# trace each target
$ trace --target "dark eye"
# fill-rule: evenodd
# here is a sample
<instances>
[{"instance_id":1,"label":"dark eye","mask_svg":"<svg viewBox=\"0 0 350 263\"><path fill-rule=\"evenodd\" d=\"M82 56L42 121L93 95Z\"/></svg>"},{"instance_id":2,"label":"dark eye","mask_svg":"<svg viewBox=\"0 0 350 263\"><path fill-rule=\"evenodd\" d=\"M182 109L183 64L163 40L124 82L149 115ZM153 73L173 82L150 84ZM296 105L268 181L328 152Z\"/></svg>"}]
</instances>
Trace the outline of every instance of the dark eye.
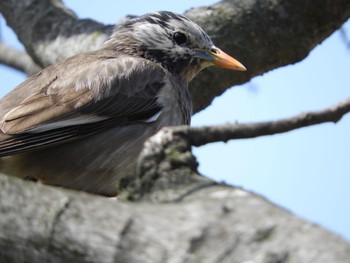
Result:
<instances>
[{"instance_id":1,"label":"dark eye","mask_svg":"<svg viewBox=\"0 0 350 263\"><path fill-rule=\"evenodd\" d=\"M219 52L217 49L213 48L210 50L212 53L218 54Z\"/></svg>"},{"instance_id":2,"label":"dark eye","mask_svg":"<svg viewBox=\"0 0 350 263\"><path fill-rule=\"evenodd\" d=\"M187 38L186 34L185 34L181 32L175 32L173 35L173 40L174 40L176 44L181 45L186 43L187 42Z\"/></svg>"}]
</instances>

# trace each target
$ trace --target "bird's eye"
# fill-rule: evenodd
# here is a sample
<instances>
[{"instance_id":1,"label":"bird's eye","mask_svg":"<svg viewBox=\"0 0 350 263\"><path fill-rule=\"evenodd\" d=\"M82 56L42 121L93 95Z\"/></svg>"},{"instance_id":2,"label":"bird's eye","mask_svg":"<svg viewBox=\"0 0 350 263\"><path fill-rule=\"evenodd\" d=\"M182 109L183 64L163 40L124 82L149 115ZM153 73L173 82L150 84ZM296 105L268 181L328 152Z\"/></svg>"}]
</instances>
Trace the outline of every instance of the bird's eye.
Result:
<instances>
[{"instance_id":1,"label":"bird's eye","mask_svg":"<svg viewBox=\"0 0 350 263\"><path fill-rule=\"evenodd\" d=\"M176 44L181 45L186 43L187 42L187 38L186 34L185 34L181 32L175 32L173 35L173 40L174 40Z\"/></svg>"},{"instance_id":2,"label":"bird's eye","mask_svg":"<svg viewBox=\"0 0 350 263\"><path fill-rule=\"evenodd\" d=\"M215 48L211 48L210 52L211 51L213 53L217 54L220 52Z\"/></svg>"}]
</instances>

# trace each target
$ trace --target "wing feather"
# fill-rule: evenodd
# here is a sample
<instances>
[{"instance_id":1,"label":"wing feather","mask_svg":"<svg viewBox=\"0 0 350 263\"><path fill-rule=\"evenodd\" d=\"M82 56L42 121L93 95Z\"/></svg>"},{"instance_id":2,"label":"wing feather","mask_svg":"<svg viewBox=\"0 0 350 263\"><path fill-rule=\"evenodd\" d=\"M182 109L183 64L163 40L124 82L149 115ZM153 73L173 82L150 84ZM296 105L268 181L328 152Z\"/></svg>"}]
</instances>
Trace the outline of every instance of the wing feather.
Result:
<instances>
[{"instance_id":1,"label":"wing feather","mask_svg":"<svg viewBox=\"0 0 350 263\"><path fill-rule=\"evenodd\" d=\"M92 52L82 55L78 55L56 65L49 67L26 81L2 99L0 103L4 105L0 110L3 116L0 125L4 136L0 136L0 156L8 155L49 146L55 144L77 139L113 126L119 126L138 121L146 121L160 113L162 107L157 99L158 92L164 84L167 74L163 68L152 62L139 58L120 56L102 55L96 52ZM33 92L27 90L32 88ZM24 98L22 94L27 94Z\"/></svg>"}]
</instances>

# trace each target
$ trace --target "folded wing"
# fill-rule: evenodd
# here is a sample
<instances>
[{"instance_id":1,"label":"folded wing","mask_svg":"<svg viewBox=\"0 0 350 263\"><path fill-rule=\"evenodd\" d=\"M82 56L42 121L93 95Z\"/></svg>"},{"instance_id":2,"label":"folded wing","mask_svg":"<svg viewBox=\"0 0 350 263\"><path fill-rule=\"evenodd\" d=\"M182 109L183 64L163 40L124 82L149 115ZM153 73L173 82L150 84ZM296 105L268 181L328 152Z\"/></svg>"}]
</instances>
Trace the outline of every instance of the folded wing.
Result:
<instances>
[{"instance_id":1,"label":"folded wing","mask_svg":"<svg viewBox=\"0 0 350 263\"><path fill-rule=\"evenodd\" d=\"M157 98L158 93L166 81L166 73L159 65L143 59L123 56L117 57L92 52L82 55L78 55L58 64L45 69L19 86L11 93L3 98L6 108L1 121L0 156L9 155L25 151L43 148L51 145L81 138L111 127L120 126L136 122L147 122L153 120L160 114L162 107ZM22 94L27 94L23 99Z\"/></svg>"}]
</instances>

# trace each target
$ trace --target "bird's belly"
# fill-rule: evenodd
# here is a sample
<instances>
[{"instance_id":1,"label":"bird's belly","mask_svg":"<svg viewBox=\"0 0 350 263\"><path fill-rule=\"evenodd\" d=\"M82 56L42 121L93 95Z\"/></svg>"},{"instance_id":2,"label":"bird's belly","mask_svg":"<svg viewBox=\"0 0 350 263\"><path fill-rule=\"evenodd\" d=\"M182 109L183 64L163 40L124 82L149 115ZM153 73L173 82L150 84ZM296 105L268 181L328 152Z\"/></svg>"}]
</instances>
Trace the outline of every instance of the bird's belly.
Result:
<instances>
[{"instance_id":1,"label":"bird's belly","mask_svg":"<svg viewBox=\"0 0 350 263\"><path fill-rule=\"evenodd\" d=\"M5 173L23 178L28 177L32 177L37 178L45 183L93 193L107 195L111 196L116 194L116 183L118 179L132 173L139 153L141 150L146 139L156 132L153 125L139 124L135 124L122 127L113 128L98 134L82 139L41 150L6 157L2 160Z\"/></svg>"}]
</instances>

